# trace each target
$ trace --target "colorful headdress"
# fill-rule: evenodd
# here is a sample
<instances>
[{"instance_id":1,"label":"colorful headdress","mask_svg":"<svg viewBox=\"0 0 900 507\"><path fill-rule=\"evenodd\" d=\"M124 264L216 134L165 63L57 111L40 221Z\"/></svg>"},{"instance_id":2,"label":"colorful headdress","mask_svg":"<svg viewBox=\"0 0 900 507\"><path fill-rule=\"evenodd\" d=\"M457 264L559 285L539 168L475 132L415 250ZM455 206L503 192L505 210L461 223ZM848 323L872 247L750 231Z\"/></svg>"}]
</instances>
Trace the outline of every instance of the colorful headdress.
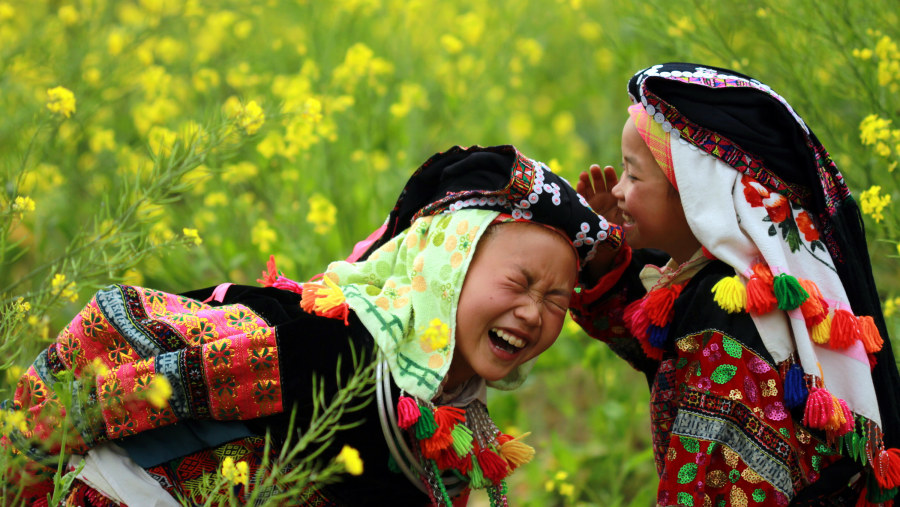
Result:
<instances>
[{"instance_id":1,"label":"colorful headdress","mask_svg":"<svg viewBox=\"0 0 900 507\"><path fill-rule=\"evenodd\" d=\"M667 174L679 191L688 222L697 239L710 253L735 268L736 276L722 280L714 289L716 300L727 311L749 311L770 355L781 364L785 374L786 404L805 407L805 425L823 431L846 455L871 466L882 491L900 486L896 471L900 465L900 439L900 411L896 395L900 382L872 276L859 210L833 161L816 137L785 100L767 86L747 76L727 70L681 63L652 66L635 74L627 88L637 108L629 112L641 122L653 121L659 127L644 127L643 139L654 131L667 133L671 161L659 159L664 150L652 150L660 165L671 163L673 170Z\"/></svg>"}]
</instances>

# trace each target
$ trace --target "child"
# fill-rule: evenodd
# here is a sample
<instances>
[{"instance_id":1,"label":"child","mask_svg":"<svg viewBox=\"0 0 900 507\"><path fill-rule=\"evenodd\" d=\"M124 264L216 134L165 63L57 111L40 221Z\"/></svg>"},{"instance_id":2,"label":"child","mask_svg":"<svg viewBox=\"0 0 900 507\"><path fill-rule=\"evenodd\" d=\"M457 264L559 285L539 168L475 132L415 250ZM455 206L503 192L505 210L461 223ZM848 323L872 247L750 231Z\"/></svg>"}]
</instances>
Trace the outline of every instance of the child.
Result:
<instances>
[{"instance_id":1,"label":"child","mask_svg":"<svg viewBox=\"0 0 900 507\"><path fill-rule=\"evenodd\" d=\"M617 203L621 216L609 219L623 224L627 243L613 263L593 266L593 274L609 272L574 304L579 323L647 376L651 386L651 424L659 482L657 505L862 505L891 501L900 482L900 431L897 399L898 377L869 264L859 212L831 158L805 124L782 98L760 82L729 70L681 63L652 66L636 74L627 86L633 102L622 134L623 174L617 182L614 169L595 166L581 175L577 187L599 212Z\"/></svg>"},{"instance_id":2,"label":"child","mask_svg":"<svg viewBox=\"0 0 900 507\"><path fill-rule=\"evenodd\" d=\"M192 488L217 471L224 456L248 463L251 481L263 455L262 437L268 429L278 441L288 436L290 409L297 406L297 428L304 432L313 416L313 386L322 386L327 401L352 374L351 356L378 362L378 383L352 404L357 407L320 455L331 459L345 444L359 450L365 470L333 487L308 488L302 501L314 505L431 504L464 503L470 488L487 488L493 504L506 505L504 476L529 459L534 450L497 430L485 409L486 385L509 390L522 383L535 357L557 340L581 264L607 245L618 247L621 231L596 215L564 180L510 146L454 148L432 157L411 177L386 222L349 260L330 263L321 280L300 285L278 274L272 261L262 280L266 288L224 285L181 295L128 286L112 286L99 292L21 379L12 407L29 412L28 431L11 433L10 440L26 455L39 459L48 450L31 448L28 439L47 440L62 411L58 395L48 388L55 374L71 368L79 382L89 385L90 397L72 408L76 436L70 436L66 452L87 453L86 464L70 502L148 504L150 498L180 495L199 501ZM173 391L168 401L155 406L133 394L147 391L158 375L166 378ZM33 499L47 492L32 486ZM343 380L334 380L338 363Z\"/></svg>"}]
</instances>

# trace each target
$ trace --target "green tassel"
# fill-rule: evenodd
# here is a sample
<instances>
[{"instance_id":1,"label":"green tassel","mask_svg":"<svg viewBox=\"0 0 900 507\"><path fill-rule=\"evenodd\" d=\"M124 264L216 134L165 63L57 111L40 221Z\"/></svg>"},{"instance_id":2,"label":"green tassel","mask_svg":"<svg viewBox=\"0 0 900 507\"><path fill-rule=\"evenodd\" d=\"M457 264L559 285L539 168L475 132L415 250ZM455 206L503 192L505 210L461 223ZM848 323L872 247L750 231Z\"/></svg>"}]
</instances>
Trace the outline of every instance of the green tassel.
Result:
<instances>
[{"instance_id":1,"label":"green tassel","mask_svg":"<svg viewBox=\"0 0 900 507\"><path fill-rule=\"evenodd\" d=\"M454 426L451 432L452 444L454 450L459 457L462 458L472 451L473 432L466 425L459 423Z\"/></svg>"},{"instance_id":2,"label":"green tassel","mask_svg":"<svg viewBox=\"0 0 900 507\"><path fill-rule=\"evenodd\" d=\"M435 421L433 410L429 406L419 403L420 412L420 416L414 427L416 439L423 440L432 436L437 431L437 425Z\"/></svg>"},{"instance_id":3,"label":"green tassel","mask_svg":"<svg viewBox=\"0 0 900 507\"><path fill-rule=\"evenodd\" d=\"M391 472L397 474L401 473L401 470L398 465L392 454L389 454L388 459L388 467Z\"/></svg>"},{"instance_id":4,"label":"green tassel","mask_svg":"<svg viewBox=\"0 0 900 507\"><path fill-rule=\"evenodd\" d=\"M809 297L808 293L799 282L796 277L783 273L774 277L774 290L778 304L779 309L786 311L792 310L801 306Z\"/></svg>"},{"instance_id":5,"label":"green tassel","mask_svg":"<svg viewBox=\"0 0 900 507\"><path fill-rule=\"evenodd\" d=\"M469 473L470 487L473 489L482 489L492 485L491 481L485 478L479 464L473 456L472 463L472 468Z\"/></svg>"},{"instance_id":6,"label":"green tassel","mask_svg":"<svg viewBox=\"0 0 900 507\"><path fill-rule=\"evenodd\" d=\"M869 502L877 504L882 503L895 498L899 488L895 488L887 490L881 488L876 479L873 472L870 471L867 475L866 491L867 490L866 498Z\"/></svg>"}]
</instances>

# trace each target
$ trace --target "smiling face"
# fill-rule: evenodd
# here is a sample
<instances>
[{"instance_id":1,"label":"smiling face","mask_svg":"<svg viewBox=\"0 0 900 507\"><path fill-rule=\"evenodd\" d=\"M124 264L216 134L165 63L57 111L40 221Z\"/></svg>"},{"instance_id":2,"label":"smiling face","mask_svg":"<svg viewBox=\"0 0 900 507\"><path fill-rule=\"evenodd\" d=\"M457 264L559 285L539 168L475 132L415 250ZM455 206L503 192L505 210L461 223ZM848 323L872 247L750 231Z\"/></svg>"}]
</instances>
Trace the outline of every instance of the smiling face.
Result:
<instances>
[{"instance_id":1,"label":"smiling face","mask_svg":"<svg viewBox=\"0 0 900 507\"><path fill-rule=\"evenodd\" d=\"M679 196L667 178L638 132L630 117L625 124L622 135L623 173L619 181L612 189L612 195L617 199L624 218L623 228L627 242L634 248L653 248L663 250L680 263L687 261L701 246L688 225Z\"/></svg>"},{"instance_id":2,"label":"smiling face","mask_svg":"<svg viewBox=\"0 0 900 507\"><path fill-rule=\"evenodd\" d=\"M452 389L475 375L492 382L504 378L518 366L540 354L555 342L562 328L572 291L577 280L575 251L562 236L540 225L512 222L493 226L497 230L489 231L478 245L461 290L457 312L456 345L445 388Z\"/></svg>"}]
</instances>

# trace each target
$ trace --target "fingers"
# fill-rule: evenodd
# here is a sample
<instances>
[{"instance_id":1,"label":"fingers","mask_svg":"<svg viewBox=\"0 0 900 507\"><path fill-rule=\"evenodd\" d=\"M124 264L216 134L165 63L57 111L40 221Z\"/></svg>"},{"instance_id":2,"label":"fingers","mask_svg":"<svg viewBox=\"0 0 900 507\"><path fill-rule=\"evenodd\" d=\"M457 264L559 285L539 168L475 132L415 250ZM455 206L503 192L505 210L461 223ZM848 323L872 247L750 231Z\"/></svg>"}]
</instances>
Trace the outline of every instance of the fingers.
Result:
<instances>
[{"instance_id":1,"label":"fingers","mask_svg":"<svg viewBox=\"0 0 900 507\"><path fill-rule=\"evenodd\" d=\"M583 171L579 176L578 180L576 184L576 191L583 196L588 197L592 196L595 192L589 175L587 171Z\"/></svg>"},{"instance_id":2,"label":"fingers","mask_svg":"<svg viewBox=\"0 0 900 507\"><path fill-rule=\"evenodd\" d=\"M613 187L618 183L617 175L615 169L611 166L606 166L603 170L603 175L602 180L603 180L607 190L611 192Z\"/></svg>"}]
</instances>

